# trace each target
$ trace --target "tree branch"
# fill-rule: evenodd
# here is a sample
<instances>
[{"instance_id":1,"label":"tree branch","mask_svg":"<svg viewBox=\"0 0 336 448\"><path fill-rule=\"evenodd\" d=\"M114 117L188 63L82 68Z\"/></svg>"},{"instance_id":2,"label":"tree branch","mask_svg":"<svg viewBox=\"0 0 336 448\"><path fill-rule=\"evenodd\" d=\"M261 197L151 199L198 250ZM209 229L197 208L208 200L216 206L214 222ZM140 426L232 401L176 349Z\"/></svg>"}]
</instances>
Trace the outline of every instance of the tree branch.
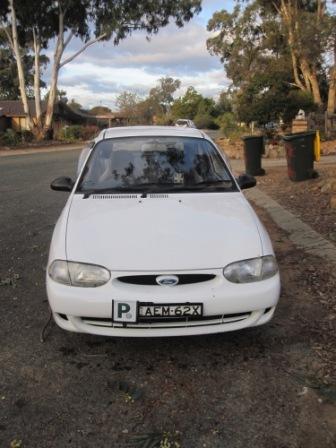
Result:
<instances>
[{"instance_id":1,"label":"tree branch","mask_svg":"<svg viewBox=\"0 0 336 448\"><path fill-rule=\"evenodd\" d=\"M61 68L73 60L79 55L83 52L90 46L103 39L107 36L107 33L103 33L103 34L94 39L92 39L89 41L80 49L72 55L67 58L61 62L59 67Z\"/></svg>"},{"instance_id":2,"label":"tree branch","mask_svg":"<svg viewBox=\"0 0 336 448\"><path fill-rule=\"evenodd\" d=\"M65 49L71 40L74 35L73 31L70 31L70 32L65 41L64 40L63 48Z\"/></svg>"},{"instance_id":3,"label":"tree branch","mask_svg":"<svg viewBox=\"0 0 336 448\"><path fill-rule=\"evenodd\" d=\"M5 33L12 51L14 51L14 44L12 39L8 30L4 25L3 28L3 29Z\"/></svg>"}]
</instances>

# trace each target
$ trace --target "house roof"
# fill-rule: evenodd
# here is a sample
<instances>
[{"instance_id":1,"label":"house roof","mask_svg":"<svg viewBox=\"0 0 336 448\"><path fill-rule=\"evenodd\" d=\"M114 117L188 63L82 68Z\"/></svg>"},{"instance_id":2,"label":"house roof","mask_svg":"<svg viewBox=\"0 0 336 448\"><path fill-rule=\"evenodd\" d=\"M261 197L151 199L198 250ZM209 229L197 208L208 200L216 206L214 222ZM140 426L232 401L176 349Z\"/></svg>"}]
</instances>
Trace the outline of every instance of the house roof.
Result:
<instances>
[{"instance_id":1,"label":"house roof","mask_svg":"<svg viewBox=\"0 0 336 448\"><path fill-rule=\"evenodd\" d=\"M0 112L3 116L12 117L24 117L25 115L22 102L21 100L2 100L0 103ZM36 115L35 100L28 100L28 104L32 115L34 116ZM47 105L45 101L42 101L41 104L42 113L46 112Z\"/></svg>"},{"instance_id":2,"label":"house roof","mask_svg":"<svg viewBox=\"0 0 336 448\"><path fill-rule=\"evenodd\" d=\"M85 122L95 124L100 120L104 120L108 121L109 119L124 118L120 113L113 113L98 115L92 115L85 111L80 109L78 110L74 110L67 104L61 101L57 101L55 104L54 114L74 122L77 123ZM25 117L22 102L21 100L0 100L0 116L11 117ZM36 116L35 100L28 100L29 107L32 117ZM47 107L47 101L41 101L41 110L43 115L46 111Z\"/></svg>"}]
</instances>

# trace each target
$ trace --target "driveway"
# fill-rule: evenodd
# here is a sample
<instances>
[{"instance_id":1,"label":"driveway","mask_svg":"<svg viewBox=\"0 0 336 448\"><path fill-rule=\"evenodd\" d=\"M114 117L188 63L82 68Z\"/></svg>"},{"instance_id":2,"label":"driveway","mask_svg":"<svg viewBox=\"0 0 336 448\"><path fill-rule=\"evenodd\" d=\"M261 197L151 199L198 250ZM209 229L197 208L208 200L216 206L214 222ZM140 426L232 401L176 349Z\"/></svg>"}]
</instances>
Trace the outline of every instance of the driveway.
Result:
<instances>
[{"instance_id":1,"label":"driveway","mask_svg":"<svg viewBox=\"0 0 336 448\"><path fill-rule=\"evenodd\" d=\"M279 229L262 209L257 209L272 237L280 266L283 284L281 302L273 320L268 326L236 332L202 337L146 339L122 339L67 333L54 326L48 328L46 342L40 343L40 333L49 316L44 281L48 248L54 224L66 199L66 194L49 190L50 180L61 175L74 175L78 150L1 158L0 163L0 295L2 317L0 331L0 447L108 447L257 448L336 447L335 327L329 306L334 300L335 281L324 267L323 261L296 248L283 230Z\"/></svg>"}]
</instances>

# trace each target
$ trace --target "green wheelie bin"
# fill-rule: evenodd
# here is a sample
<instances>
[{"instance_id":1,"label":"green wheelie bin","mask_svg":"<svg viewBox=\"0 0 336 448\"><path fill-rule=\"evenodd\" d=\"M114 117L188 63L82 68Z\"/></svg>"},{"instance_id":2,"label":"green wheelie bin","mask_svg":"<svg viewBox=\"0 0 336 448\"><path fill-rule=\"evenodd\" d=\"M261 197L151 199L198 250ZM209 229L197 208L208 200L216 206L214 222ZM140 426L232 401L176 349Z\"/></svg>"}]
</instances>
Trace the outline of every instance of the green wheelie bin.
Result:
<instances>
[{"instance_id":1,"label":"green wheelie bin","mask_svg":"<svg viewBox=\"0 0 336 448\"><path fill-rule=\"evenodd\" d=\"M242 138L244 143L244 151L245 169L246 173L255 176L260 176L265 175L265 170L261 166L261 161L262 155L265 151L264 144L264 136L246 136Z\"/></svg>"},{"instance_id":2,"label":"green wheelie bin","mask_svg":"<svg viewBox=\"0 0 336 448\"><path fill-rule=\"evenodd\" d=\"M289 178L293 181L301 181L317 177L318 173L314 169L314 143L316 136L316 131L308 131L299 133L289 134L282 137L284 142L286 153L288 172Z\"/></svg>"}]
</instances>

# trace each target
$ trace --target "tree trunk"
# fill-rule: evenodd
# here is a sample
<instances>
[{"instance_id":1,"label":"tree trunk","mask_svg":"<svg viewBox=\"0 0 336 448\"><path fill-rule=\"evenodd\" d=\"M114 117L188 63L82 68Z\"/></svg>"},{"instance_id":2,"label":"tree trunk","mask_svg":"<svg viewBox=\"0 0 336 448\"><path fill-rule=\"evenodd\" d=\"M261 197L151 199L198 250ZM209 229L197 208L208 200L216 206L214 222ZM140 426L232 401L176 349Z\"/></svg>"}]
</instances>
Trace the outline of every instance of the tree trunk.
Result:
<instances>
[{"instance_id":1,"label":"tree trunk","mask_svg":"<svg viewBox=\"0 0 336 448\"><path fill-rule=\"evenodd\" d=\"M57 91L58 76L59 72L61 59L64 49L64 14L59 4L59 31L54 55L54 59L52 69L50 87L45 118L44 123L43 130L44 138L51 130Z\"/></svg>"},{"instance_id":2,"label":"tree trunk","mask_svg":"<svg viewBox=\"0 0 336 448\"><path fill-rule=\"evenodd\" d=\"M36 132L35 132L37 139L43 139L42 128L42 115L41 108L40 85L40 55L41 47L39 38L37 32L33 28L34 48L34 96L35 100L36 120L35 127L36 125Z\"/></svg>"},{"instance_id":3,"label":"tree trunk","mask_svg":"<svg viewBox=\"0 0 336 448\"><path fill-rule=\"evenodd\" d=\"M52 70L51 80L49 93L45 118L44 124L43 131L44 136L46 136L48 132L50 132L52 124L53 117L55 104L57 93L57 86L59 70L58 64L55 61Z\"/></svg>"},{"instance_id":4,"label":"tree trunk","mask_svg":"<svg viewBox=\"0 0 336 448\"><path fill-rule=\"evenodd\" d=\"M327 111L328 114L333 114L335 113L336 101L336 65L334 65L331 70L329 84L328 96Z\"/></svg>"},{"instance_id":5,"label":"tree trunk","mask_svg":"<svg viewBox=\"0 0 336 448\"><path fill-rule=\"evenodd\" d=\"M311 72L310 77L309 79L311 84L313 97L314 103L318 105L318 106L322 106L323 104L320 91L320 87L318 81L317 75L315 70Z\"/></svg>"},{"instance_id":6,"label":"tree trunk","mask_svg":"<svg viewBox=\"0 0 336 448\"><path fill-rule=\"evenodd\" d=\"M11 25L12 35L12 42L13 50L16 60L18 73L19 83L19 88L24 111L28 126L29 130L33 130L34 124L30 113L28 101L26 92L26 88L25 79L18 38L17 29L16 15L13 0L9 0L9 5L10 13L12 21Z\"/></svg>"},{"instance_id":7,"label":"tree trunk","mask_svg":"<svg viewBox=\"0 0 336 448\"><path fill-rule=\"evenodd\" d=\"M297 2L292 0L281 0L278 11L283 21L287 28L288 38L288 43L290 48L292 59L293 72L296 85L302 90L312 93L314 102L320 107L322 104L320 90L315 67L308 62L300 46L300 23L298 19L300 12ZM324 11L322 2L318 0L317 5L317 17L320 18ZM301 81L298 69L299 66L303 77L303 82Z\"/></svg>"},{"instance_id":8,"label":"tree trunk","mask_svg":"<svg viewBox=\"0 0 336 448\"><path fill-rule=\"evenodd\" d=\"M311 92L313 97L314 103L321 107L322 104L322 100L320 92L320 88L317 77L316 70L315 68L310 66L307 60L303 57L301 57L301 61L300 65L303 76L305 80L306 85L309 85L309 89L306 89Z\"/></svg>"},{"instance_id":9,"label":"tree trunk","mask_svg":"<svg viewBox=\"0 0 336 448\"><path fill-rule=\"evenodd\" d=\"M296 56L293 48L290 48L292 62L293 74L295 83L298 88L303 91L306 91L306 87L302 82L300 78L297 60L297 58Z\"/></svg>"}]
</instances>

